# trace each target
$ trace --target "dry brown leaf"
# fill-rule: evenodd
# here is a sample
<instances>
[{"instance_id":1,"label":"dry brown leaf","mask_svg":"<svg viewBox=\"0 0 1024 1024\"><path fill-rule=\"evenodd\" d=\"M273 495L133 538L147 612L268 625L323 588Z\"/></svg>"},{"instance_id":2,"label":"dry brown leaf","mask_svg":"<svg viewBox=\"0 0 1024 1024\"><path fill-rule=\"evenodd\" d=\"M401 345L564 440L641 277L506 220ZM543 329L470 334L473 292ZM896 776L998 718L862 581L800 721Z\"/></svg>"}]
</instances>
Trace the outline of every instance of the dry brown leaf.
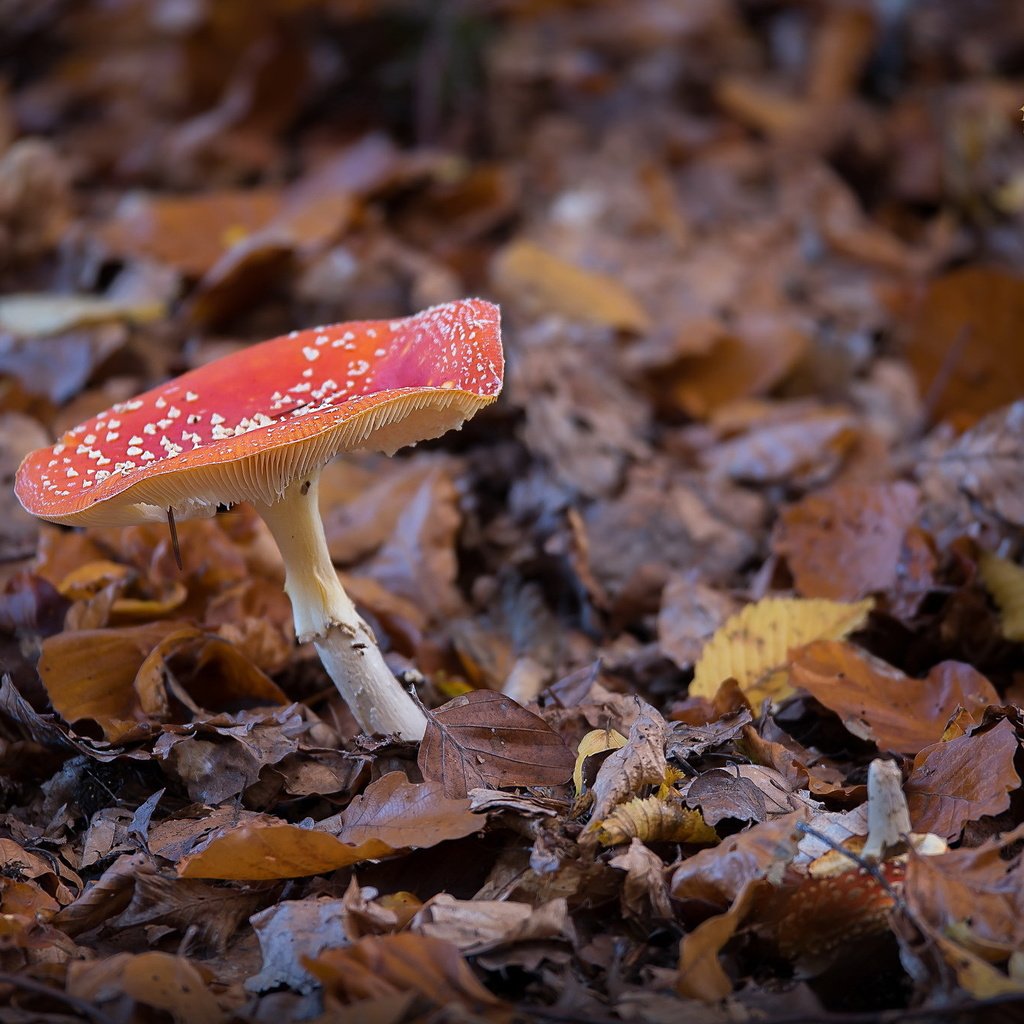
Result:
<instances>
[{"instance_id":1,"label":"dry brown leaf","mask_svg":"<svg viewBox=\"0 0 1024 1024\"><path fill-rule=\"evenodd\" d=\"M724 909L732 904L750 881L765 878L775 883L780 881L786 868L797 854L799 835L795 829L796 823L807 818L806 812L793 812L772 820L758 824L725 839L717 847L701 851L686 859L676 869L671 880L671 893L675 900L698 900Z\"/></svg>"},{"instance_id":2,"label":"dry brown leaf","mask_svg":"<svg viewBox=\"0 0 1024 1024\"><path fill-rule=\"evenodd\" d=\"M785 318L769 314L742 315L734 325L731 333L723 337L707 354L681 360L671 387L673 398L684 411L696 418L706 418L720 407L737 399L764 394L781 381L793 368L808 348L808 336L804 331Z\"/></svg>"},{"instance_id":3,"label":"dry brown leaf","mask_svg":"<svg viewBox=\"0 0 1024 1024\"><path fill-rule=\"evenodd\" d=\"M677 801L652 796L645 798L634 798L616 806L608 816L599 822L597 836L603 846L617 845L636 838L644 842L669 842L699 845L715 844L718 840L717 832L704 821L700 811L687 809Z\"/></svg>"},{"instance_id":4,"label":"dry brown leaf","mask_svg":"<svg viewBox=\"0 0 1024 1024\"><path fill-rule=\"evenodd\" d=\"M450 942L466 956L492 951L516 944L557 941L573 941L574 933L566 901L560 898L537 906L522 902L485 900L458 900L442 892L424 904L408 926L411 932Z\"/></svg>"},{"instance_id":5,"label":"dry brown leaf","mask_svg":"<svg viewBox=\"0 0 1024 1024\"><path fill-rule=\"evenodd\" d=\"M989 415L963 434L937 457L920 463L917 470L924 483L939 491L939 500L950 501L949 495L967 494L985 511L1014 526L1024 526L1024 488L1019 487L1024 470L1024 399Z\"/></svg>"},{"instance_id":6,"label":"dry brown leaf","mask_svg":"<svg viewBox=\"0 0 1024 1024\"><path fill-rule=\"evenodd\" d=\"M99 240L113 253L122 256L150 258L172 266L189 276L200 276L213 266L227 251L247 236L264 227L281 208L281 195L276 189L260 188L243 190L212 190L188 196L135 194L124 197L112 217L98 231Z\"/></svg>"},{"instance_id":7,"label":"dry brown leaf","mask_svg":"<svg viewBox=\"0 0 1024 1024\"><path fill-rule=\"evenodd\" d=\"M566 262L532 242L520 239L508 245L495 257L492 272L495 287L511 301L535 314L556 313L567 318L643 334L650 328L650 318L634 296L616 279L600 272L584 269Z\"/></svg>"},{"instance_id":8,"label":"dry brown leaf","mask_svg":"<svg viewBox=\"0 0 1024 1024\"><path fill-rule=\"evenodd\" d=\"M486 817L470 812L468 799L443 796L441 783L429 781L421 784L410 783L402 772L395 771L382 776L351 802L342 815L339 837L349 843L356 844L373 840L382 840L394 848L423 848L480 831L485 823Z\"/></svg>"},{"instance_id":9,"label":"dry brown leaf","mask_svg":"<svg viewBox=\"0 0 1024 1024\"><path fill-rule=\"evenodd\" d=\"M991 728L982 727L974 732L928 746L918 753L905 788L914 831L931 832L950 840L958 838L967 823L1005 811L1010 805L1011 794L1020 787L1021 780L1014 767L1014 760L1021 746L1012 722L1004 718Z\"/></svg>"},{"instance_id":10,"label":"dry brown leaf","mask_svg":"<svg viewBox=\"0 0 1024 1024\"><path fill-rule=\"evenodd\" d=\"M40 423L34 419L16 412L2 412L0 416L0 474L4 480L13 479L21 460L31 451L50 442L49 436ZM0 517L5 525L0 537L0 556L5 562L29 557L34 553L39 532L39 521L24 510L10 487L4 487L0 494Z\"/></svg>"},{"instance_id":11,"label":"dry brown leaf","mask_svg":"<svg viewBox=\"0 0 1024 1024\"><path fill-rule=\"evenodd\" d=\"M401 772L392 772L378 780L342 814L338 836L320 828L305 828L265 816L216 831L178 860L178 872L181 877L244 880L260 880L296 877L324 873L365 860L392 856L400 849L427 848L447 840L461 838L481 829L485 819L468 811L468 800L442 797L440 783L411 784Z\"/></svg>"},{"instance_id":12,"label":"dry brown leaf","mask_svg":"<svg viewBox=\"0 0 1024 1024\"><path fill-rule=\"evenodd\" d=\"M178 1024L216 1024L229 1018L226 1010L222 1010L207 985L208 973L188 960L165 952L152 951L138 954L118 953L100 961L69 964L67 986L68 993L109 1013L126 1014L129 1020L135 1015L135 1003L167 1015Z\"/></svg>"},{"instance_id":13,"label":"dry brown leaf","mask_svg":"<svg viewBox=\"0 0 1024 1024\"><path fill-rule=\"evenodd\" d=\"M710 1003L717 1002L728 997L733 990L734 982L725 972L718 959L720 952L743 922L750 908L758 882L752 879L744 885L727 911L709 918L683 937L680 943L677 988L680 995Z\"/></svg>"},{"instance_id":14,"label":"dry brown leaf","mask_svg":"<svg viewBox=\"0 0 1024 1024\"><path fill-rule=\"evenodd\" d=\"M993 267L968 266L934 279L920 298L912 325L907 354L919 382L922 394L928 395L937 417L965 414L975 417L984 416L1004 404L1016 401L1024 391L1024 359L1019 338L1019 327L1024 317L1024 279Z\"/></svg>"},{"instance_id":15,"label":"dry brown leaf","mask_svg":"<svg viewBox=\"0 0 1024 1024\"><path fill-rule=\"evenodd\" d=\"M697 661L705 644L726 619L740 609L738 602L727 593L690 579L681 573L671 576L662 594L662 602L657 622L659 644L663 652L681 668L688 668Z\"/></svg>"},{"instance_id":16,"label":"dry brown leaf","mask_svg":"<svg viewBox=\"0 0 1024 1024\"><path fill-rule=\"evenodd\" d=\"M407 992L414 993L434 1007L460 1007L465 1011L488 1014L487 1020L503 1021L505 1004L482 986L455 946L439 939L406 933L392 936L367 936L347 948L326 951L304 965L323 987L328 1008Z\"/></svg>"},{"instance_id":17,"label":"dry brown leaf","mask_svg":"<svg viewBox=\"0 0 1024 1024\"><path fill-rule=\"evenodd\" d=\"M1003 636L1009 641L1024 642L1024 568L1014 563L996 556L988 552L983 552L979 560L979 569L982 581L1000 609L1000 619Z\"/></svg>"},{"instance_id":18,"label":"dry brown leaf","mask_svg":"<svg viewBox=\"0 0 1024 1024\"><path fill-rule=\"evenodd\" d=\"M366 860L389 856L395 852L387 843L373 838L359 845L349 844L328 833L287 823L268 815L236 826L220 830L201 842L177 862L178 874L184 878L254 881L301 877L329 872Z\"/></svg>"},{"instance_id":19,"label":"dry brown leaf","mask_svg":"<svg viewBox=\"0 0 1024 1024\"><path fill-rule=\"evenodd\" d=\"M594 804L588 832L594 833L617 805L639 795L646 787L660 786L665 782L669 767L664 753L668 727L660 713L650 705L637 699L639 713L631 727L626 745L610 754L600 768L592 789Z\"/></svg>"},{"instance_id":20,"label":"dry brown leaf","mask_svg":"<svg viewBox=\"0 0 1024 1024\"><path fill-rule=\"evenodd\" d=\"M418 755L418 766L426 779L441 782L446 797L464 797L472 788L510 786L554 786L566 783L572 775L575 758L565 742L540 718L503 695L489 691L476 690L455 698L435 711L427 712L427 730Z\"/></svg>"},{"instance_id":21,"label":"dry brown leaf","mask_svg":"<svg viewBox=\"0 0 1024 1024\"><path fill-rule=\"evenodd\" d=\"M738 436L724 441L704 453L703 463L710 472L735 480L760 484L783 483L818 484L832 477L861 435L861 426L856 417L846 411L823 408L810 410L794 419L761 425Z\"/></svg>"},{"instance_id":22,"label":"dry brown leaf","mask_svg":"<svg viewBox=\"0 0 1024 1024\"><path fill-rule=\"evenodd\" d=\"M863 626L873 603L870 599L850 604L816 599L766 598L755 604L749 605L725 622L706 645L695 669L690 695L711 699L726 679L735 678L751 703L756 705L766 698L778 702L793 693L793 686L789 679L788 668L792 651L816 640L841 638Z\"/></svg>"},{"instance_id":23,"label":"dry brown leaf","mask_svg":"<svg viewBox=\"0 0 1024 1024\"><path fill-rule=\"evenodd\" d=\"M892 588L899 578L902 547L907 531L917 519L918 490L910 484L898 482L890 484L842 484L811 495L782 511L773 542L774 551L786 559L798 590L804 597L851 601Z\"/></svg>"},{"instance_id":24,"label":"dry brown leaf","mask_svg":"<svg viewBox=\"0 0 1024 1024\"><path fill-rule=\"evenodd\" d=\"M791 666L791 678L794 685L805 690L840 716L848 730L860 738L874 741L881 750L913 754L941 739L949 718L961 707L978 717L986 706L1000 703L998 693L987 679L968 665L956 662L944 662L934 667L923 681L908 677L897 669L849 644L838 641L818 641L798 651Z\"/></svg>"}]
</instances>

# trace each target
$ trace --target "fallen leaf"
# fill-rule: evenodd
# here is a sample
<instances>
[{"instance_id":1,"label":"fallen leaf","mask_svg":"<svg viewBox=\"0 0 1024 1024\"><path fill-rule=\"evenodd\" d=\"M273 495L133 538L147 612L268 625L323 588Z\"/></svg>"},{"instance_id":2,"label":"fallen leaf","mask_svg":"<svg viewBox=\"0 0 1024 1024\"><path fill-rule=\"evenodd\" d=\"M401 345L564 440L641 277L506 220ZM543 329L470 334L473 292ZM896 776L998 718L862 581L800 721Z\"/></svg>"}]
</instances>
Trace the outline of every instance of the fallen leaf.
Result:
<instances>
[{"instance_id":1,"label":"fallen leaf","mask_svg":"<svg viewBox=\"0 0 1024 1024\"><path fill-rule=\"evenodd\" d=\"M956 662L944 662L932 668L926 679L916 680L848 643L823 640L811 644L796 652L790 671L792 683L810 694L840 716L849 731L860 738L872 740L882 750L913 754L940 740L949 720L959 707L979 716L986 706L1000 703L998 693L987 679L968 665Z\"/></svg>"},{"instance_id":2,"label":"fallen leaf","mask_svg":"<svg viewBox=\"0 0 1024 1024\"><path fill-rule=\"evenodd\" d=\"M218 1024L228 1018L207 986L207 977L202 969L183 957L157 951L136 954L117 953L100 961L69 963L67 982L68 993L110 1013L134 1013L136 1004L167 1014L178 1024Z\"/></svg>"},{"instance_id":3,"label":"fallen leaf","mask_svg":"<svg viewBox=\"0 0 1024 1024\"><path fill-rule=\"evenodd\" d=\"M739 603L729 594L690 579L680 573L671 577L664 589L657 622L659 644L663 652L681 668L688 668L698 660L705 645L726 619L739 610Z\"/></svg>"},{"instance_id":4,"label":"fallen leaf","mask_svg":"<svg viewBox=\"0 0 1024 1024\"><path fill-rule=\"evenodd\" d=\"M665 755L667 728L664 718L650 705L637 699L639 714L631 726L627 743L621 748L613 752L602 764L592 788L594 800L588 832L595 833L616 806L638 795L647 786L660 786L665 783L669 768Z\"/></svg>"},{"instance_id":5,"label":"fallen leaf","mask_svg":"<svg viewBox=\"0 0 1024 1024\"><path fill-rule=\"evenodd\" d=\"M410 784L401 772L392 772L378 780L342 814L338 836L323 828L308 828L289 824L269 816L257 816L247 822L217 830L178 859L177 866L180 877L243 880L267 880L325 873L366 860L392 856L400 849L425 848L481 830L485 819L468 811L468 800L443 797L440 783Z\"/></svg>"},{"instance_id":6,"label":"fallen leaf","mask_svg":"<svg viewBox=\"0 0 1024 1024\"><path fill-rule=\"evenodd\" d=\"M850 604L816 599L766 598L743 609L724 623L706 645L696 666L689 692L691 696L713 698L720 684L728 678L735 678L750 702L756 705L766 698L778 702L793 693L793 686L788 677L787 667L793 650L819 639L840 639L863 625L873 604L871 599Z\"/></svg>"},{"instance_id":7,"label":"fallen leaf","mask_svg":"<svg viewBox=\"0 0 1024 1024\"><path fill-rule=\"evenodd\" d=\"M114 254L136 258L143 257L171 265L186 275L200 277L230 248L267 224L280 209L281 194L273 188L241 190L211 190L192 195L144 194L129 194L122 199L112 216L98 231L99 240Z\"/></svg>"},{"instance_id":8,"label":"fallen leaf","mask_svg":"<svg viewBox=\"0 0 1024 1024\"><path fill-rule=\"evenodd\" d=\"M994 267L967 266L934 279L920 297L910 327L907 356L917 376L922 394L928 395L937 418L959 414L983 416L1004 404L1016 401L1024 390L1024 367L1017 328L1024 316L1024 279Z\"/></svg>"},{"instance_id":9,"label":"fallen leaf","mask_svg":"<svg viewBox=\"0 0 1024 1024\"><path fill-rule=\"evenodd\" d=\"M409 991L424 1000L432 1007L458 1008L471 1013L487 1013L487 1020L503 1021L512 1019L512 1010L505 1017L505 1004L482 986L455 946L442 940L408 933L382 937L366 936L348 948L331 950L305 962L305 966L323 987L328 1008Z\"/></svg>"},{"instance_id":10,"label":"fallen leaf","mask_svg":"<svg viewBox=\"0 0 1024 1024\"><path fill-rule=\"evenodd\" d=\"M1000 619L1003 636L1008 640L1016 642L1024 642L1024 568L1008 560L1000 558L988 552L983 552L979 560L979 570L983 583L995 601L1000 610Z\"/></svg>"},{"instance_id":11,"label":"fallen leaf","mask_svg":"<svg viewBox=\"0 0 1024 1024\"><path fill-rule=\"evenodd\" d=\"M410 932L449 942L469 957L519 944L546 942L571 942L574 938L574 932L565 899L556 899L538 906L514 901L472 900L457 900L442 892L430 900L416 913L409 926Z\"/></svg>"},{"instance_id":12,"label":"fallen leaf","mask_svg":"<svg viewBox=\"0 0 1024 1024\"><path fill-rule=\"evenodd\" d=\"M499 786L554 786L566 783L572 775L575 758L565 742L540 718L501 694L478 690L455 698L437 710L427 712L427 730L418 755L418 765L426 780L441 782L445 797L463 797L473 788Z\"/></svg>"},{"instance_id":13,"label":"fallen leaf","mask_svg":"<svg viewBox=\"0 0 1024 1024\"><path fill-rule=\"evenodd\" d=\"M667 885L667 868L663 861L638 838L632 838L626 850L613 857L609 862L610 866L626 873L621 899L622 910L626 917L641 922L647 921L650 913L655 919L667 921L674 918Z\"/></svg>"},{"instance_id":14,"label":"fallen leaf","mask_svg":"<svg viewBox=\"0 0 1024 1024\"><path fill-rule=\"evenodd\" d=\"M36 420L16 412L5 412L0 415L0 479L12 481L22 459L32 450L46 445L50 440L48 434ZM5 526L0 538L0 558L9 561L30 557L35 551L39 530L39 521L26 512L10 487L4 487L0 494L0 514Z\"/></svg>"},{"instance_id":15,"label":"fallen leaf","mask_svg":"<svg viewBox=\"0 0 1024 1024\"><path fill-rule=\"evenodd\" d=\"M783 872L797 854L799 839L795 827L797 822L807 818L806 812L794 812L775 819L758 824L725 839L716 847L698 852L677 866L672 876L671 893L675 900L698 900L724 909L732 904L751 880L766 879L777 884L782 878Z\"/></svg>"},{"instance_id":16,"label":"fallen leaf","mask_svg":"<svg viewBox=\"0 0 1024 1024\"><path fill-rule=\"evenodd\" d=\"M682 359L669 386L674 400L688 414L696 418L706 418L720 407L734 400L766 393L787 375L808 348L808 335L788 319L771 314L751 313L739 316L728 334L722 337L707 354Z\"/></svg>"},{"instance_id":17,"label":"fallen leaf","mask_svg":"<svg viewBox=\"0 0 1024 1024\"><path fill-rule=\"evenodd\" d=\"M987 416L961 436L940 454L919 463L917 471L925 484L940 485L950 494L966 493L987 512L1014 526L1024 526L1024 500L1019 483L1024 465L1024 401L1018 401Z\"/></svg>"},{"instance_id":18,"label":"fallen leaf","mask_svg":"<svg viewBox=\"0 0 1024 1024\"><path fill-rule=\"evenodd\" d=\"M717 832L707 824L699 811L687 809L677 801L653 797L635 798L619 804L598 825L597 837L603 846L617 845L635 839L645 842L668 842L698 845L715 844L718 840Z\"/></svg>"},{"instance_id":19,"label":"fallen leaf","mask_svg":"<svg viewBox=\"0 0 1024 1024\"><path fill-rule=\"evenodd\" d=\"M584 765L588 758L603 753L607 753L620 748L627 743L627 738L614 729L597 729L589 732L580 740L577 749L576 761L573 773L573 783L575 792L579 795L584 791Z\"/></svg>"},{"instance_id":20,"label":"fallen leaf","mask_svg":"<svg viewBox=\"0 0 1024 1024\"><path fill-rule=\"evenodd\" d=\"M43 293L8 295L0 299L0 331L6 331L23 338L41 338L112 321L124 320L137 323L146 323L160 318L165 312L163 305L156 303L141 304L86 295L58 295Z\"/></svg>"},{"instance_id":21,"label":"fallen leaf","mask_svg":"<svg viewBox=\"0 0 1024 1024\"><path fill-rule=\"evenodd\" d=\"M536 314L555 313L567 318L642 334L650 328L650 318L634 296L616 279L597 271L580 268L553 255L534 243L520 239L508 245L496 255L492 267L492 276L496 288Z\"/></svg>"},{"instance_id":22,"label":"fallen leaf","mask_svg":"<svg viewBox=\"0 0 1024 1024\"><path fill-rule=\"evenodd\" d=\"M918 505L917 489L910 484L898 482L890 484L841 484L813 494L783 510L773 540L773 551L786 559L799 593L804 597L849 601L892 588L899 578L902 548L907 531L916 522Z\"/></svg>"},{"instance_id":23,"label":"fallen leaf","mask_svg":"<svg viewBox=\"0 0 1024 1024\"><path fill-rule=\"evenodd\" d=\"M428 847L440 842L470 835L482 829L485 819L469 810L469 802L464 798L450 798L442 794L442 783L429 781L421 784L410 783L402 772L395 771L382 776L351 802L341 816L340 838L354 845L373 840L382 840L395 849Z\"/></svg>"},{"instance_id":24,"label":"fallen leaf","mask_svg":"<svg viewBox=\"0 0 1024 1024\"><path fill-rule=\"evenodd\" d=\"M1020 787L1021 779L1014 767L1014 759L1021 746L1011 721L1004 718L991 728L982 727L973 733L933 744L921 750L915 758L913 768L904 788L907 798L914 830L918 832L931 832L950 840L958 839L966 824L988 815L996 815L1010 807L1011 794Z\"/></svg>"},{"instance_id":25,"label":"fallen leaf","mask_svg":"<svg viewBox=\"0 0 1024 1024\"><path fill-rule=\"evenodd\" d=\"M249 918L260 947L262 963L259 973L246 979L245 987L248 992L260 993L284 987L302 993L312 992L317 986L317 982L305 966L305 961L316 957L324 950L346 946L351 939L346 924L348 913L344 899L321 897L315 899L283 900Z\"/></svg>"},{"instance_id":26,"label":"fallen leaf","mask_svg":"<svg viewBox=\"0 0 1024 1024\"><path fill-rule=\"evenodd\" d=\"M791 485L796 481L804 485L820 483L832 477L862 434L857 419L847 411L822 408L811 410L791 420L761 425L738 436L723 441L703 453L702 462L711 473L738 481L759 484L785 483Z\"/></svg>"},{"instance_id":27,"label":"fallen leaf","mask_svg":"<svg viewBox=\"0 0 1024 1024\"><path fill-rule=\"evenodd\" d=\"M735 984L719 963L719 954L743 922L748 912L758 885L757 879L746 882L727 911L709 918L683 937L680 946L676 988L680 995L710 1003L726 999L731 993Z\"/></svg>"},{"instance_id":28,"label":"fallen leaf","mask_svg":"<svg viewBox=\"0 0 1024 1024\"><path fill-rule=\"evenodd\" d=\"M254 881L301 877L326 873L366 860L389 856L395 852L387 843L373 838L359 845L349 844L326 832L289 824L269 816L259 816L253 820L217 831L203 840L177 862L179 877L188 878Z\"/></svg>"}]
</instances>

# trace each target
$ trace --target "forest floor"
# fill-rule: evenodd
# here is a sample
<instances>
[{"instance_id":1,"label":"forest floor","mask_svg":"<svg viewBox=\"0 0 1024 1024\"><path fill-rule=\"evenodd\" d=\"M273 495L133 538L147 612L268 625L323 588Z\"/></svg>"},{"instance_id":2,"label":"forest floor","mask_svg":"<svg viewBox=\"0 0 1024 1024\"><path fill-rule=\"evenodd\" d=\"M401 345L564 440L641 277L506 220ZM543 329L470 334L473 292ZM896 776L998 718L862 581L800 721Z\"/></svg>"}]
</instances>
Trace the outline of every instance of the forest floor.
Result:
<instances>
[{"instance_id":1,"label":"forest floor","mask_svg":"<svg viewBox=\"0 0 1024 1024\"><path fill-rule=\"evenodd\" d=\"M1024 1005L1024 224L1024 27L1016 0L945 4L742 0L269 1L259 4L11 0L0 4L0 520L0 1018L5 1022L453 1021L872 1022L1018 1019ZM471 294L501 303L507 363L504 395L459 432L392 457L347 456L326 469L320 495L331 556L396 671L432 713L423 746L363 736L308 645L297 645L279 557L247 505L179 524L181 571L164 524L67 530L25 514L12 488L21 457L110 405L245 345L319 323L398 316Z\"/></svg>"}]
</instances>

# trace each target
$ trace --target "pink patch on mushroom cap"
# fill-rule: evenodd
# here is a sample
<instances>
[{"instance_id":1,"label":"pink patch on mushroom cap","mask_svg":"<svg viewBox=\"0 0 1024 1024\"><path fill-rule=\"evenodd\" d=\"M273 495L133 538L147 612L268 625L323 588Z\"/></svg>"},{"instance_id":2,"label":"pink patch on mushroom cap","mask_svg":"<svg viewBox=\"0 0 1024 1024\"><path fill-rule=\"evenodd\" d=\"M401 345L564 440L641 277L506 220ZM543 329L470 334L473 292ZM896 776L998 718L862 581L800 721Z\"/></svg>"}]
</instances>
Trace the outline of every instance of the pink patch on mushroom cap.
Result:
<instances>
[{"instance_id":1,"label":"pink patch on mushroom cap","mask_svg":"<svg viewBox=\"0 0 1024 1024\"><path fill-rule=\"evenodd\" d=\"M103 412L67 432L54 446L30 453L19 469L15 492L28 510L44 517L64 517L117 494L148 476L242 459L262 446L290 445L308 439L407 393L452 389L491 399L501 391L503 368L498 307L481 299L470 299L434 307L410 317L391 320L349 322L294 332L250 347L192 371Z\"/></svg>"}]
</instances>

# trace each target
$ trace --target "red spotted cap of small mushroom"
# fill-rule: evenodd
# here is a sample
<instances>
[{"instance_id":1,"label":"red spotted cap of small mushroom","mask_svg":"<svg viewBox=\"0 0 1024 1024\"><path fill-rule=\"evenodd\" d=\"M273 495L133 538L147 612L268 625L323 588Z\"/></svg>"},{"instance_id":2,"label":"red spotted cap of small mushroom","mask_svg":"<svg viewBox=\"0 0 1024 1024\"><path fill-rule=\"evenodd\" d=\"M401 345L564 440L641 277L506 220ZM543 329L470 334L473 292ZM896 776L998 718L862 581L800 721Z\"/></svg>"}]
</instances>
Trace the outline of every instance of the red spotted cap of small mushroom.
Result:
<instances>
[{"instance_id":1,"label":"red spotted cap of small mushroom","mask_svg":"<svg viewBox=\"0 0 1024 1024\"><path fill-rule=\"evenodd\" d=\"M180 519L212 514L218 506L245 500L273 503L293 479L314 472L341 451L363 448L390 453L407 444L437 436L460 424L499 395L504 377L498 307L480 299L470 299L438 306L408 318L348 323L295 332L243 350L196 369L128 401L121 402L66 433L54 446L30 453L19 468L15 490L25 509L42 518L71 525L113 525L166 518L169 509Z\"/></svg>"}]
</instances>

